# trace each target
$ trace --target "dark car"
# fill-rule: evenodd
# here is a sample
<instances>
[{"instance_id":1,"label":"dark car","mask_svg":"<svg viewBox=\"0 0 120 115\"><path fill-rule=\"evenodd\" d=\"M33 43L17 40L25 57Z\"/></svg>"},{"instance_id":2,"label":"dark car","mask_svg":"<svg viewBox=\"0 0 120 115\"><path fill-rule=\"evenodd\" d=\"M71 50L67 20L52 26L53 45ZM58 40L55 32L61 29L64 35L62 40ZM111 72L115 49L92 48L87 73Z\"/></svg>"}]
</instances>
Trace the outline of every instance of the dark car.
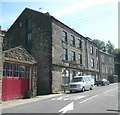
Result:
<instances>
[{"instance_id":1,"label":"dark car","mask_svg":"<svg viewBox=\"0 0 120 115\"><path fill-rule=\"evenodd\" d=\"M109 85L111 83L106 79L101 79L97 81L96 80L96 84L97 86L101 85L102 86Z\"/></svg>"}]
</instances>

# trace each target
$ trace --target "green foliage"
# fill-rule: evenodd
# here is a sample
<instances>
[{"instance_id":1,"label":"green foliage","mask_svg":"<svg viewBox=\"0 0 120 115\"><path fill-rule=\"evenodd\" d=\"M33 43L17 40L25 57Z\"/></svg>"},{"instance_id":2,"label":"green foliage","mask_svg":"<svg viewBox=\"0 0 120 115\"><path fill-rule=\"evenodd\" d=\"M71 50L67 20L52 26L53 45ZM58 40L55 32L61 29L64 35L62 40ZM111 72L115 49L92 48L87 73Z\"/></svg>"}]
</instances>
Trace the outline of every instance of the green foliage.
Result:
<instances>
[{"instance_id":1,"label":"green foliage","mask_svg":"<svg viewBox=\"0 0 120 115\"><path fill-rule=\"evenodd\" d=\"M107 52L110 54L114 54L114 46L109 40L108 43L106 45Z\"/></svg>"},{"instance_id":2,"label":"green foliage","mask_svg":"<svg viewBox=\"0 0 120 115\"><path fill-rule=\"evenodd\" d=\"M114 53L116 54L120 54L120 48L116 48L115 50L114 48Z\"/></svg>"},{"instance_id":3,"label":"green foliage","mask_svg":"<svg viewBox=\"0 0 120 115\"><path fill-rule=\"evenodd\" d=\"M114 45L109 41L106 43L103 41L97 39L93 39L92 42L95 43L100 50L105 50L110 54L114 55Z\"/></svg>"},{"instance_id":4,"label":"green foliage","mask_svg":"<svg viewBox=\"0 0 120 115\"><path fill-rule=\"evenodd\" d=\"M92 42L96 44L98 48L98 49L103 50L105 47L105 42L97 39L93 39Z\"/></svg>"}]
</instances>

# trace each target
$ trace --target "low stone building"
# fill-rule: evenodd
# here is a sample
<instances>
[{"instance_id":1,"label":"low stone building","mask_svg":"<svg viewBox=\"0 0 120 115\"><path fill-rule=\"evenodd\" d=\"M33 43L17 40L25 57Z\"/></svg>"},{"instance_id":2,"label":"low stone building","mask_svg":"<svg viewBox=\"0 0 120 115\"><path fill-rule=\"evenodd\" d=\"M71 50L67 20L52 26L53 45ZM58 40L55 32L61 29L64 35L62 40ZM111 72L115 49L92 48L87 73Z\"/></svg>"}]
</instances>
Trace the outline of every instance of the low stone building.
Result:
<instances>
[{"instance_id":1,"label":"low stone building","mask_svg":"<svg viewBox=\"0 0 120 115\"><path fill-rule=\"evenodd\" d=\"M36 96L37 92L37 85L36 87L37 81L37 72L36 63L35 59L22 47L20 46L18 47L12 48L3 52L4 62L3 66L2 87L2 100L9 100L19 98L23 98L31 96L32 97Z\"/></svg>"}]
</instances>

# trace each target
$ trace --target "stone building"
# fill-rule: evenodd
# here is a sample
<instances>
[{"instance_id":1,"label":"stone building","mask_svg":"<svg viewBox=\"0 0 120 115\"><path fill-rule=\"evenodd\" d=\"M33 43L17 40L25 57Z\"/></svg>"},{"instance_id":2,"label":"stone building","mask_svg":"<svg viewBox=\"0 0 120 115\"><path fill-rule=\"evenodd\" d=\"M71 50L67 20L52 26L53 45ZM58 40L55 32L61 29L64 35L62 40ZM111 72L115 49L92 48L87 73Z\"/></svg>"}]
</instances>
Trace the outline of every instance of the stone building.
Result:
<instances>
[{"instance_id":1,"label":"stone building","mask_svg":"<svg viewBox=\"0 0 120 115\"><path fill-rule=\"evenodd\" d=\"M99 68L100 70L99 65L99 61L100 59L98 53L99 52L98 48L92 41L89 37L85 38L87 39L86 46L87 47L86 54L86 58L87 64L86 62L87 68L87 74L89 75L93 75L95 79L95 81L99 79L100 74L99 73Z\"/></svg>"},{"instance_id":2,"label":"stone building","mask_svg":"<svg viewBox=\"0 0 120 115\"><path fill-rule=\"evenodd\" d=\"M99 55L100 59L99 64L100 62L100 78L103 78L110 79L111 82L113 82L112 78L113 80L114 70L114 56L109 54L105 51L103 51L99 50Z\"/></svg>"},{"instance_id":3,"label":"stone building","mask_svg":"<svg viewBox=\"0 0 120 115\"><path fill-rule=\"evenodd\" d=\"M90 74L95 76L95 78L100 75L99 74L99 69L98 65L95 65L98 63L97 48L91 41L90 39L83 36L63 23L56 19L48 13L43 13L26 8L20 15L17 19L9 29L6 35L4 43L5 45L4 49L7 49L12 48L19 45L24 47L37 61L37 94L44 94L51 93L54 91L60 91L63 85L67 85L74 75L81 75ZM94 54L90 54L93 53L94 51Z\"/></svg>"}]
</instances>

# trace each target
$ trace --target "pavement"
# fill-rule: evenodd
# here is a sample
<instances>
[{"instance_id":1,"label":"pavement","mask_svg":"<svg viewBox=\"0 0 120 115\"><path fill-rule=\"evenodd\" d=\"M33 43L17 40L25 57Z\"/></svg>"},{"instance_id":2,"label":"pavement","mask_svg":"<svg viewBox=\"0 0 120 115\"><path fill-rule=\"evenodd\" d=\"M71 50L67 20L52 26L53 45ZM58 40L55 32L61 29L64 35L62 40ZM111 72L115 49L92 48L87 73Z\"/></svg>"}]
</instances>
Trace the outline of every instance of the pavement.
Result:
<instances>
[{"instance_id":1,"label":"pavement","mask_svg":"<svg viewBox=\"0 0 120 115\"><path fill-rule=\"evenodd\" d=\"M37 96L33 98L25 99L18 99L7 101L3 101L2 104L0 102L0 109L2 106L2 109L7 108L14 107L15 106L24 104L37 101L40 100L46 99L58 96L62 95L62 93L58 94L51 94L45 95Z\"/></svg>"}]
</instances>

